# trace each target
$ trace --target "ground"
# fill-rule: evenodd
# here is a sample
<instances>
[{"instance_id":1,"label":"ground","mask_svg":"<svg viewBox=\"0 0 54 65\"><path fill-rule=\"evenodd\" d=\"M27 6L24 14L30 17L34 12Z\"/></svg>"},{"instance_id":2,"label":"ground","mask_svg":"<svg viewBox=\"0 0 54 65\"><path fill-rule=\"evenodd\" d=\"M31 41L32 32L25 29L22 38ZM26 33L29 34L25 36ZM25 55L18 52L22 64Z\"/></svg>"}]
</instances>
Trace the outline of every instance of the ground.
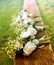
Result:
<instances>
[{"instance_id":1,"label":"ground","mask_svg":"<svg viewBox=\"0 0 54 65\"><path fill-rule=\"evenodd\" d=\"M14 36L13 35L12 27L11 29L9 25L12 21L12 19L14 19L17 15L18 12L22 9L23 1L24 0L19 1L21 0L0 0L0 48L3 46L5 46L5 42L6 42L9 35L10 35ZM40 13L42 17L44 24L47 28L46 32L47 31L49 35L50 37L51 35L52 46L54 51L54 13L53 15L54 11L53 9L54 7L54 1L52 0L37 0L37 3L39 7ZM0 65L13 65L13 60L9 58L8 57L5 51L4 50L0 50Z\"/></svg>"}]
</instances>

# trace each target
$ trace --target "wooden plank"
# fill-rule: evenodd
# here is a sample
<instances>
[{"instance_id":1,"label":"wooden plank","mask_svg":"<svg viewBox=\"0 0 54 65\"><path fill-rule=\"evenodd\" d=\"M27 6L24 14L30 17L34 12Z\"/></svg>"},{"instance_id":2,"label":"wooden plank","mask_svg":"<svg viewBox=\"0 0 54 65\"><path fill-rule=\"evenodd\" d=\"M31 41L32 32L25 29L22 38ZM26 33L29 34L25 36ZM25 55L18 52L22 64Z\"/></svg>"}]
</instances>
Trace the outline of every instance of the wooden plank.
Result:
<instances>
[{"instance_id":1,"label":"wooden plank","mask_svg":"<svg viewBox=\"0 0 54 65\"><path fill-rule=\"evenodd\" d=\"M48 45L40 49L37 49L34 51L33 52L29 57L21 56L22 57L18 56L15 56L14 65L54 65L54 58L52 50L51 44L48 44ZM44 35L48 36L45 30L40 32L39 32L36 37L37 38L39 38L43 36ZM41 24L40 22L39 24Z\"/></svg>"},{"instance_id":2,"label":"wooden plank","mask_svg":"<svg viewBox=\"0 0 54 65\"><path fill-rule=\"evenodd\" d=\"M40 49L39 48L34 51L33 52L30 56L26 57L25 56L21 56L21 57L16 55L14 59L14 65L54 65L54 58L52 49L51 44L48 44L48 45ZM43 36L44 35L48 36L48 35L45 30L44 31L40 31L36 36L36 38L39 38ZM39 16L38 19L39 23L38 21L35 25L40 25L38 26L42 25L43 27L43 22L39 12L39 10L37 15ZM29 12L32 12L32 8L31 10L29 9L28 9ZM37 5L36 4L36 6L37 6ZM37 19L36 18L36 20L37 20Z\"/></svg>"}]
</instances>

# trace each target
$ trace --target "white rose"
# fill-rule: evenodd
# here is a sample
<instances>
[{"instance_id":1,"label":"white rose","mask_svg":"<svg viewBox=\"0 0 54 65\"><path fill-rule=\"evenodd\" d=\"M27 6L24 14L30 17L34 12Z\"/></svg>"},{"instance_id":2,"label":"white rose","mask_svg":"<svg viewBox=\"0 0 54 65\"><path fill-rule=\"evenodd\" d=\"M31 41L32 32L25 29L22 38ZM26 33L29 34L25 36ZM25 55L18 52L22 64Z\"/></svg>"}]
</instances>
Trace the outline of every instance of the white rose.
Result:
<instances>
[{"instance_id":1,"label":"white rose","mask_svg":"<svg viewBox=\"0 0 54 65\"><path fill-rule=\"evenodd\" d=\"M23 32L20 36L22 38L26 38L30 36L30 32L26 31L27 32Z\"/></svg>"},{"instance_id":2,"label":"white rose","mask_svg":"<svg viewBox=\"0 0 54 65\"><path fill-rule=\"evenodd\" d=\"M37 34L37 30L36 29L31 26L33 25L30 25L27 29L28 33L29 31L31 36Z\"/></svg>"},{"instance_id":3,"label":"white rose","mask_svg":"<svg viewBox=\"0 0 54 65\"><path fill-rule=\"evenodd\" d=\"M23 23L28 24L26 23L31 23L32 19L31 18L28 18L24 19Z\"/></svg>"},{"instance_id":4,"label":"white rose","mask_svg":"<svg viewBox=\"0 0 54 65\"><path fill-rule=\"evenodd\" d=\"M25 48L24 46L23 51L25 56L29 56L36 48L36 45L35 44L31 42L27 42L25 45Z\"/></svg>"},{"instance_id":5,"label":"white rose","mask_svg":"<svg viewBox=\"0 0 54 65\"><path fill-rule=\"evenodd\" d=\"M22 22L25 24L27 24L29 22L28 19L26 19Z\"/></svg>"},{"instance_id":6,"label":"white rose","mask_svg":"<svg viewBox=\"0 0 54 65\"><path fill-rule=\"evenodd\" d=\"M36 34L37 34L37 32L35 28L34 28L30 25L27 29L27 31L25 32L21 32L23 33L19 36L22 38L26 38L30 36L32 36Z\"/></svg>"}]
</instances>

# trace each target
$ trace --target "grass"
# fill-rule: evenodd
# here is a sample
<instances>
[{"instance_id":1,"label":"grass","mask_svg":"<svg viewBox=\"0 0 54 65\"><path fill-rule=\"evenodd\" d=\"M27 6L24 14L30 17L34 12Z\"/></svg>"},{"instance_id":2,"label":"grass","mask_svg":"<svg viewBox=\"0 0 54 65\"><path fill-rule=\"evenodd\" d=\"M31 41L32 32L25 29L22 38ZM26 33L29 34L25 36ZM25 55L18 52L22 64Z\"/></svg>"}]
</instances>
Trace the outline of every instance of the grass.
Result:
<instances>
[{"instance_id":1,"label":"grass","mask_svg":"<svg viewBox=\"0 0 54 65\"><path fill-rule=\"evenodd\" d=\"M10 35L14 35L12 30L9 25L12 21L12 18L15 18L18 12L22 9L23 1L24 0L19 1L21 0L0 0L0 48L4 46L5 47L6 46L5 43L7 40L7 39ZM44 24L45 25L47 26L47 30L46 30L48 33L50 37L51 35L52 46L54 51L54 17L53 12L54 14L53 10L54 6L53 0L37 0L37 1L40 11ZM5 51L0 49L0 65L13 65L13 60L8 57ZM52 11L51 12L51 10L52 10ZM49 13L49 11L50 11L50 12Z\"/></svg>"},{"instance_id":2,"label":"grass","mask_svg":"<svg viewBox=\"0 0 54 65\"><path fill-rule=\"evenodd\" d=\"M9 58L8 57L6 53L5 54L4 50L0 50L0 57L1 61L0 59L0 65L13 65L13 60Z\"/></svg>"},{"instance_id":3,"label":"grass","mask_svg":"<svg viewBox=\"0 0 54 65\"><path fill-rule=\"evenodd\" d=\"M39 7L40 13L42 17L44 25L48 27L47 28L46 30L50 37L51 37L51 41L53 50L54 52L54 3L53 5L54 1L52 0L53 1L49 0L37 0L38 5Z\"/></svg>"},{"instance_id":4,"label":"grass","mask_svg":"<svg viewBox=\"0 0 54 65\"><path fill-rule=\"evenodd\" d=\"M12 22L12 17L13 19L22 8L23 0L22 1L18 0L0 0L0 48L4 46L6 46L5 43L7 40L8 36L13 35L13 33L12 29L11 29L9 24ZM0 65L13 65L13 60L9 58L5 52L5 51L0 49Z\"/></svg>"}]
</instances>

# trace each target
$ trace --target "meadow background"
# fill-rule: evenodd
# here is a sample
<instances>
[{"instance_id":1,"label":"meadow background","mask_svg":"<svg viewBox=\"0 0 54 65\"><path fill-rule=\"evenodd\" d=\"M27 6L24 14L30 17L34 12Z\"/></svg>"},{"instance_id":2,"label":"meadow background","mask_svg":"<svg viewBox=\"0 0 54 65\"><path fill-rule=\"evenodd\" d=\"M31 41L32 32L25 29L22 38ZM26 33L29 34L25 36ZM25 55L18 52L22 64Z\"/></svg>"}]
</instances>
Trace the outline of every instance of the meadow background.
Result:
<instances>
[{"instance_id":1,"label":"meadow background","mask_svg":"<svg viewBox=\"0 0 54 65\"><path fill-rule=\"evenodd\" d=\"M14 61L13 63L13 60L8 57L5 51L1 49L2 48L6 46L6 43L4 42L6 42L8 37L11 36L15 37L13 36L15 36L13 32L13 28L11 28L9 24L12 22L13 22L13 20L17 15L20 11L22 9L24 0L0 0L0 61L0 65L13 65ZM51 42L53 50L54 52L54 0L37 0L38 7L40 11L41 16L42 16L43 21L44 25L48 28L46 30L49 35L51 38Z\"/></svg>"}]
</instances>

